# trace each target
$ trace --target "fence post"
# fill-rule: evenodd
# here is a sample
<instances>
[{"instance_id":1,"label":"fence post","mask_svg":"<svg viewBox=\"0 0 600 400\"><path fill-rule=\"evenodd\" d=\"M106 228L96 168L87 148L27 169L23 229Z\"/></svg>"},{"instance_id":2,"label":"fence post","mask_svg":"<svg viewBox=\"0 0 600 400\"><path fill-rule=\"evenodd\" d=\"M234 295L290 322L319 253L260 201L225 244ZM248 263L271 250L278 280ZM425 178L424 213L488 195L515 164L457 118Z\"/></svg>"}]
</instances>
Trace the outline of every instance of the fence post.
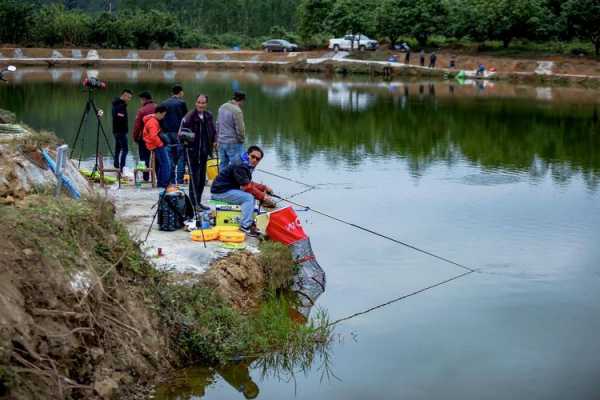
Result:
<instances>
[{"instance_id":1,"label":"fence post","mask_svg":"<svg viewBox=\"0 0 600 400\"><path fill-rule=\"evenodd\" d=\"M55 197L59 197L61 193L62 187L62 180L65 163L68 157L68 150L69 148L67 144L65 144L58 147L57 148L56 168L55 173L57 181L57 184L55 193Z\"/></svg>"}]
</instances>

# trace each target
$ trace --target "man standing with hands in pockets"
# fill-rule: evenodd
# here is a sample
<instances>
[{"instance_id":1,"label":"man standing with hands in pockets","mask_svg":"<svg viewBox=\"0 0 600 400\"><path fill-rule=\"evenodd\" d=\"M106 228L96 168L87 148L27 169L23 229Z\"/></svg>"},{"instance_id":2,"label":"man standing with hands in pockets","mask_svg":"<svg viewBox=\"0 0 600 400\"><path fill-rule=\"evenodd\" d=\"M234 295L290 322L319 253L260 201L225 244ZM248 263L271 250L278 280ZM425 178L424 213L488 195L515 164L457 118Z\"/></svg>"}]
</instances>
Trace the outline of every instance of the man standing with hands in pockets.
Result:
<instances>
[{"instance_id":1,"label":"man standing with hands in pockets","mask_svg":"<svg viewBox=\"0 0 600 400\"><path fill-rule=\"evenodd\" d=\"M209 208L201 203L202 195L205 183L206 175L206 166L208 158L212 153L216 143L216 129L212 113L207 109L208 105L208 95L201 94L197 97L194 109L186 114L182 121L181 128L186 129L194 133L194 139L190 142L186 142L187 149L191 171L189 192L192 203L196 205L203 210L208 210Z\"/></svg>"}]
</instances>

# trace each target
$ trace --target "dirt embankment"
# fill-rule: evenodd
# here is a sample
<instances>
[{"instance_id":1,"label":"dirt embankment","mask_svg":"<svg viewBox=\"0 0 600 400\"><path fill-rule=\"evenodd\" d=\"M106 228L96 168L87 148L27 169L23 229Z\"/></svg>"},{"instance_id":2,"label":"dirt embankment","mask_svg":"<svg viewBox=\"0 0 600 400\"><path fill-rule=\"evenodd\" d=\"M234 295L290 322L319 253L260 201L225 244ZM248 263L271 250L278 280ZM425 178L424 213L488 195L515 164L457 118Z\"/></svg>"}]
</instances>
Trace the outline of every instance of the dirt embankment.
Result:
<instances>
[{"instance_id":1,"label":"dirt embankment","mask_svg":"<svg viewBox=\"0 0 600 400\"><path fill-rule=\"evenodd\" d=\"M139 245L130 240L125 229L115 218L113 205L100 197L79 201L64 199L59 202L47 195L30 195L9 205L0 205L0 217L7 232L0 244L0 339L0 399L143 399L148 393L147 387L163 375L190 362L205 360L213 362L229 356L228 349L235 342L235 352L244 351L244 342L238 345L237 332L228 330L217 336L224 314L243 327L238 315L251 315L258 307L272 281L261 257L247 252L235 253L214 263L204 276L189 276L157 271L144 257ZM287 267L289 280L292 275L289 262L291 256L286 253L287 260L280 265Z\"/></svg>"},{"instance_id":2,"label":"dirt embankment","mask_svg":"<svg viewBox=\"0 0 600 400\"><path fill-rule=\"evenodd\" d=\"M227 337L214 336L225 314L239 326L248 326L243 318L259 305L266 289L288 284L293 275L289 250L283 246L268 259L243 251L220 260L209 268L206 276L186 276L157 270L143 254L138 243L131 240L124 226L116 218L113 204L89 191L80 202L64 197L57 199L48 193L57 182L38 157L41 136L55 143L51 136L22 135L7 141L0 148L0 213L4 234L0 244L0 383L0 398L14 400L37 399L145 399L147 383L152 383L158 375L188 361L212 360L230 356L231 343L236 344L235 351L245 351L248 340L240 341L235 330L226 330ZM273 269L279 256L279 271ZM268 329L263 336L271 337ZM249 338L253 331L245 331Z\"/></svg>"},{"instance_id":3,"label":"dirt embankment","mask_svg":"<svg viewBox=\"0 0 600 400\"><path fill-rule=\"evenodd\" d=\"M0 214L6 234L0 244L0 330L0 385L9 399L65 398L88 399L111 398L136 383L144 382L177 360L170 350L169 338L161 328L159 315L149 305L144 280L137 270L146 267L137 247L128 240L124 231L113 218L114 210L109 203L101 199L78 202L66 199L58 204L51 196L31 195L13 205L0 206Z\"/></svg>"}]
</instances>

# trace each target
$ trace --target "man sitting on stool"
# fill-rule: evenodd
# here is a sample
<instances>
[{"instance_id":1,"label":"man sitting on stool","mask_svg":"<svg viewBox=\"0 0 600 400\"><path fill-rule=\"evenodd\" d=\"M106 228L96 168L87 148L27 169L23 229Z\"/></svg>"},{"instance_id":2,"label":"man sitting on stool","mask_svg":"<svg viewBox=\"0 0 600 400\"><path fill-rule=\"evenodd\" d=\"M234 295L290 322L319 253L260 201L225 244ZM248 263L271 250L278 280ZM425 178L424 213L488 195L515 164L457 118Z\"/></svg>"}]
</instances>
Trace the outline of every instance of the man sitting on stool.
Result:
<instances>
[{"instance_id":1,"label":"man sitting on stool","mask_svg":"<svg viewBox=\"0 0 600 400\"><path fill-rule=\"evenodd\" d=\"M263 151L257 146L250 146L245 154L244 152L237 160L232 160L231 164L221 171L213 183L211 189L212 199L222 201L241 206L242 220L239 228L249 236L256 237L259 233L253 221L253 215L256 198L268 207L274 207L275 205L268 193L272 193L272 189L265 185L252 182L252 172L261 160L264 155Z\"/></svg>"}]
</instances>

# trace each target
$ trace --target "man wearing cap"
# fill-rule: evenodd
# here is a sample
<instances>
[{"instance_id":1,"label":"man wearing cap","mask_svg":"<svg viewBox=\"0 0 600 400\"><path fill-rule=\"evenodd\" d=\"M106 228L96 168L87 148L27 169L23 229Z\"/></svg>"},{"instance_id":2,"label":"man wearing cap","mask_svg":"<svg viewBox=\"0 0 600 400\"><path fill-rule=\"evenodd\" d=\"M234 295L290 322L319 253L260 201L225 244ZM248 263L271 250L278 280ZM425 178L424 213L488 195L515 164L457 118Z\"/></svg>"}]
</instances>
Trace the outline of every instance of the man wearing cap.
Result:
<instances>
[{"instance_id":1,"label":"man wearing cap","mask_svg":"<svg viewBox=\"0 0 600 400\"><path fill-rule=\"evenodd\" d=\"M237 160L244 151L245 133L245 126L243 113L241 108L245 102L246 96L243 92L236 91L231 100L221 106L218 111L217 124L217 139L220 161L219 170L224 170L232 161Z\"/></svg>"},{"instance_id":2,"label":"man wearing cap","mask_svg":"<svg viewBox=\"0 0 600 400\"><path fill-rule=\"evenodd\" d=\"M269 186L258 183L252 181L252 173L264 156L263 150L256 146L250 146L247 151L237 156L236 160L232 160L229 166L220 170L219 174L211 186L211 196L213 200L224 201L228 203L241 206L241 213L240 230L249 236L256 237L259 233L253 220L253 216L255 204L255 200L261 201L263 205L270 208L275 207L275 203L269 195L273 192Z\"/></svg>"}]
</instances>

